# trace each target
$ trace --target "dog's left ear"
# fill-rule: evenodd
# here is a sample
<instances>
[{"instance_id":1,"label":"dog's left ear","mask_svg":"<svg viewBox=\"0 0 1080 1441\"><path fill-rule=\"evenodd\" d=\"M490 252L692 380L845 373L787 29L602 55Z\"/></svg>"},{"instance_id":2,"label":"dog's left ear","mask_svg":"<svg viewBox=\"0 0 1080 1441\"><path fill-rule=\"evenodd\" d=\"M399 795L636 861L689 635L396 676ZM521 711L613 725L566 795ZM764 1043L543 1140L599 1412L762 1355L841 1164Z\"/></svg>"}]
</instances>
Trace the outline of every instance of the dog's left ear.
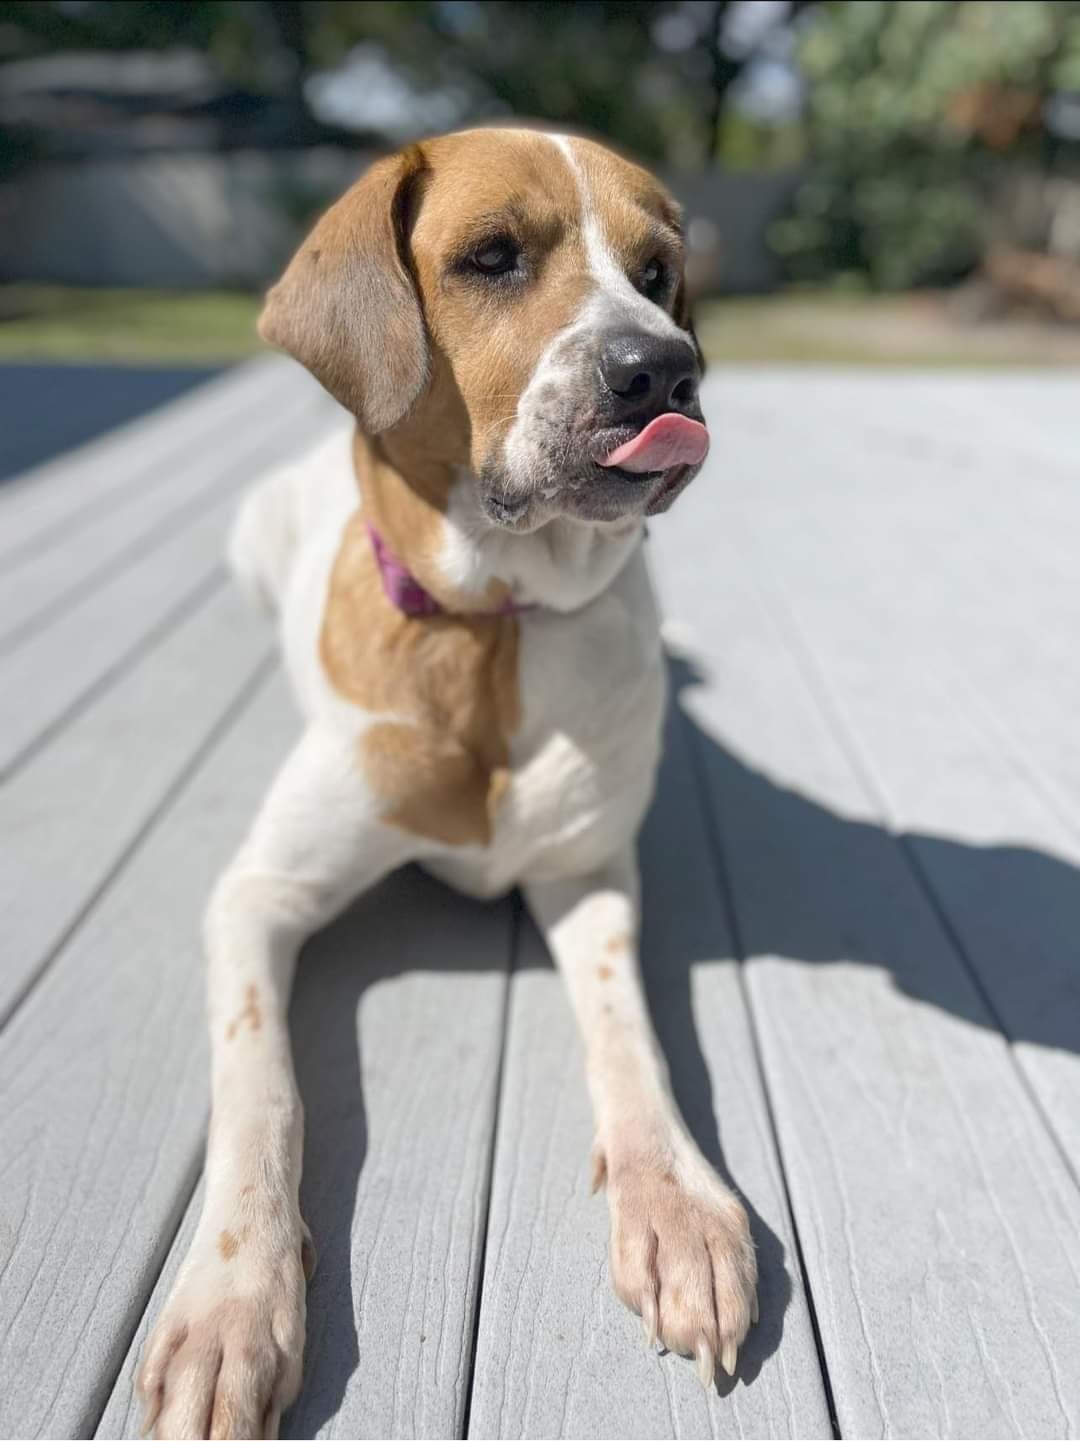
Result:
<instances>
[{"instance_id":1,"label":"dog's left ear","mask_svg":"<svg viewBox=\"0 0 1080 1441\"><path fill-rule=\"evenodd\" d=\"M428 347L420 303L407 263L407 233L411 198L426 164L421 148L414 146L400 154L376 162L321 218L267 298L258 326L262 339L294 356L373 435L399 420L419 396L428 379Z\"/></svg>"}]
</instances>

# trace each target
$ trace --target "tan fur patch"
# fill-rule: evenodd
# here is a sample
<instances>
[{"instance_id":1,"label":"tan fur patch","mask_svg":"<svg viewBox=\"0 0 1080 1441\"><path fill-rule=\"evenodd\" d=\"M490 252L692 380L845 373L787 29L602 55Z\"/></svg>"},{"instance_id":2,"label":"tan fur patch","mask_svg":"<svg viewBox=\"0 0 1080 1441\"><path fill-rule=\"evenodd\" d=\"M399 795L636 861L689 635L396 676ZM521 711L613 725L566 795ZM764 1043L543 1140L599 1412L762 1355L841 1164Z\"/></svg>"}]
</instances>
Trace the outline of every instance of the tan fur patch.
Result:
<instances>
[{"instance_id":1,"label":"tan fur patch","mask_svg":"<svg viewBox=\"0 0 1080 1441\"><path fill-rule=\"evenodd\" d=\"M530 133L511 135L478 131L424 142L427 166L411 242L416 278L435 357L442 358L460 410L459 432L467 445L464 460L476 471L503 441L516 416L518 401L549 341L575 318L594 283L586 267L580 191L567 159L548 138ZM517 290L490 285L453 262L493 235L507 235L519 246L531 283ZM436 366L427 392L408 419L428 427L431 408L445 416L450 406Z\"/></svg>"},{"instance_id":2,"label":"tan fur patch","mask_svg":"<svg viewBox=\"0 0 1080 1441\"><path fill-rule=\"evenodd\" d=\"M632 938L628 932L620 932L609 938L605 945L605 950L608 954L613 955L624 953L631 948Z\"/></svg>"},{"instance_id":3,"label":"tan fur patch","mask_svg":"<svg viewBox=\"0 0 1080 1441\"><path fill-rule=\"evenodd\" d=\"M614 973L611 967L605 964L601 964L597 969L597 976L602 981L610 980Z\"/></svg>"},{"instance_id":4,"label":"tan fur patch","mask_svg":"<svg viewBox=\"0 0 1080 1441\"><path fill-rule=\"evenodd\" d=\"M514 617L448 615L419 619L404 616L385 597L362 514L348 524L333 568L320 640L321 661L338 693L370 712L404 718L375 724L360 739L360 760L369 781L384 806L383 819L415 834L450 844L487 844L491 839L494 811L508 784L509 739L519 724L517 657L518 627Z\"/></svg>"},{"instance_id":5,"label":"tan fur patch","mask_svg":"<svg viewBox=\"0 0 1080 1441\"><path fill-rule=\"evenodd\" d=\"M245 991L245 1006L229 1024L226 1031L226 1040L233 1040L242 1025L246 1023L252 1032L256 1032L260 1029L262 1020L256 987L248 984Z\"/></svg>"},{"instance_id":6,"label":"tan fur patch","mask_svg":"<svg viewBox=\"0 0 1080 1441\"><path fill-rule=\"evenodd\" d=\"M241 1243L239 1238L227 1229L221 1231L218 1242L218 1249L220 1254L225 1261L229 1261L234 1258L239 1249Z\"/></svg>"}]
</instances>

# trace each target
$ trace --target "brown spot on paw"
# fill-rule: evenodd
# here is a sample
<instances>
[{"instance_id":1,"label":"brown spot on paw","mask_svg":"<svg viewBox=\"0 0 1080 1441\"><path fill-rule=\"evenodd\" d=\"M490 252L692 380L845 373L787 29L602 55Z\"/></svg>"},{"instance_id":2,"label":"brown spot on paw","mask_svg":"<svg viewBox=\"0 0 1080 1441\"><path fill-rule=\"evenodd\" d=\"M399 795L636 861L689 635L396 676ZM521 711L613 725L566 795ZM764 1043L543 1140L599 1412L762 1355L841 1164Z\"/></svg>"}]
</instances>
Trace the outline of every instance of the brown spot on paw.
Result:
<instances>
[{"instance_id":1,"label":"brown spot on paw","mask_svg":"<svg viewBox=\"0 0 1080 1441\"><path fill-rule=\"evenodd\" d=\"M602 964L597 967L597 976L602 981L610 980L614 973L612 968L606 964Z\"/></svg>"},{"instance_id":2,"label":"brown spot on paw","mask_svg":"<svg viewBox=\"0 0 1080 1441\"><path fill-rule=\"evenodd\" d=\"M605 945L606 952L611 955L621 954L630 950L632 943L632 936L627 932L620 932L609 938Z\"/></svg>"}]
</instances>

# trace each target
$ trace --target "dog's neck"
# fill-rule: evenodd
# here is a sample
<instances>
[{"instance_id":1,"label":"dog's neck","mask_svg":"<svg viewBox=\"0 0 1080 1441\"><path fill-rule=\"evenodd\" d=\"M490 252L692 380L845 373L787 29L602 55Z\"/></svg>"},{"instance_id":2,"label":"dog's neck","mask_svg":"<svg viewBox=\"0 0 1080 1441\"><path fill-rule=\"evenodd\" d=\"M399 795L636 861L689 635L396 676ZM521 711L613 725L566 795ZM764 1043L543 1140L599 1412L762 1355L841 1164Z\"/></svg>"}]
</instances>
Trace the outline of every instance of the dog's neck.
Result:
<instances>
[{"instance_id":1,"label":"dog's neck","mask_svg":"<svg viewBox=\"0 0 1080 1441\"><path fill-rule=\"evenodd\" d=\"M407 457L397 454L391 444L356 431L352 452L365 516L400 563L443 611L450 613L498 612L510 603L562 612L575 611L602 594L643 540L643 523L637 519L621 525L589 525L560 517L529 533L516 533L493 525L480 508L473 479L467 468L411 449Z\"/></svg>"}]
</instances>

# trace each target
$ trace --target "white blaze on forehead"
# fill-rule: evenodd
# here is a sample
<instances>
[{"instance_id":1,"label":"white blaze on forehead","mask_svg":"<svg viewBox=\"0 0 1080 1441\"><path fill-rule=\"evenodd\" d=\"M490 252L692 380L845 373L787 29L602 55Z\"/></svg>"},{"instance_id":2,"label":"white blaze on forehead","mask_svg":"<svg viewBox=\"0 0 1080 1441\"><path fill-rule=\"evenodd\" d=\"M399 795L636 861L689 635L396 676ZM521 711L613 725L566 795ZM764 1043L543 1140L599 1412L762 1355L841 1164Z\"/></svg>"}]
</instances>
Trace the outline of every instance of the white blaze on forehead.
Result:
<instances>
[{"instance_id":1,"label":"white blaze on forehead","mask_svg":"<svg viewBox=\"0 0 1080 1441\"><path fill-rule=\"evenodd\" d=\"M574 142L570 137L554 134L545 135L562 153L575 179L582 207L582 229L589 271L597 283L599 294L606 303L604 310L614 310L630 319L642 329L664 337L681 337L685 335L666 311L638 291L626 274L606 238L601 220L595 207L588 177L574 149Z\"/></svg>"},{"instance_id":2,"label":"white blaze on forehead","mask_svg":"<svg viewBox=\"0 0 1080 1441\"><path fill-rule=\"evenodd\" d=\"M582 340L598 342L604 334L643 332L665 338L689 339L666 312L641 294L626 275L606 237L587 173L570 137L535 131L519 131L540 143L552 145L570 169L578 193L587 266L595 286L572 321L549 340L518 400L515 417L503 444L507 495L531 494L541 506L552 502L560 487L571 417L580 418L582 395L591 395L595 386L596 346L579 344ZM552 402L562 394L562 404Z\"/></svg>"}]
</instances>

